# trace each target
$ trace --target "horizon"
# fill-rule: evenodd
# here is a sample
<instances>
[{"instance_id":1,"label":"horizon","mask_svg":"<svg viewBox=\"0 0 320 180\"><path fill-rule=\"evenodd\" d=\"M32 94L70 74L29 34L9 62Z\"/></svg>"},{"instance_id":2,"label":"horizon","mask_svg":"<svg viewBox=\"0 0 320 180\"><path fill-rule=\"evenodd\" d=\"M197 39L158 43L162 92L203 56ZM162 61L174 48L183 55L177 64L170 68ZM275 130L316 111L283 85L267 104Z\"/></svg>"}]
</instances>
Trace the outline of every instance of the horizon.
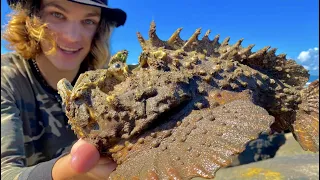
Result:
<instances>
[{"instance_id":1,"label":"horizon","mask_svg":"<svg viewBox=\"0 0 320 180\"><path fill-rule=\"evenodd\" d=\"M181 38L185 40L189 38L197 28L202 28L199 38L200 40L208 29L212 30L209 37L212 40L215 35L220 34L220 44L226 37L230 37L229 43L232 44L244 37L242 46L246 47L250 44L256 44L251 51L256 51L266 46L271 46L271 48L277 48L276 54L287 53L287 59L292 59L309 70L309 74L313 76L319 76L319 12L318 8L319 4L318 0L295 1L282 1L272 0L263 4L252 2L248 0L241 1L231 0L227 2L203 0L198 2L187 0L181 4L176 1L165 0L158 4L148 1L137 0L133 1L118 0L109 2L110 6L123 9L128 15L127 21L125 25L116 29L113 33L111 39L111 51L112 55L121 50L126 49L129 51L128 64L134 64L138 62L138 57L142 50L135 34L139 31L145 39L148 39L148 32L151 21L154 20L157 27L157 34L161 40L167 40L176 29L181 27L183 28L180 34ZM11 12L7 4L6 0L1 0L1 27L4 27L8 19L6 15ZM1 55L9 50L5 48L5 42L1 39Z\"/></svg>"}]
</instances>

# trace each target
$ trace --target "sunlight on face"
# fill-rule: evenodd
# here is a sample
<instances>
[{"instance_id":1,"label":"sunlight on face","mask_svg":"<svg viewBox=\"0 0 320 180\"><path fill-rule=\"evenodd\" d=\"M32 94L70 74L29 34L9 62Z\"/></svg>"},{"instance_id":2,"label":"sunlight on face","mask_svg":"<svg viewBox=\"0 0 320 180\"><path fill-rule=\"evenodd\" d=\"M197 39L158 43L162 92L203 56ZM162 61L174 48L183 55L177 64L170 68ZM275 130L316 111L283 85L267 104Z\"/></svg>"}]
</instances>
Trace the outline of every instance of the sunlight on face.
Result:
<instances>
[{"instance_id":1,"label":"sunlight on face","mask_svg":"<svg viewBox=\"0 0 320 180\"><path fill-rule=\"evenodd\" d=\"M46 56L56 68L63 70L73 70L79 67L81 63L90 51L91 45L95 34L97 30L100 19L101 12L100 8L67 1L68 0L43 0L41 6L40 15L42 20L46 23L48 23L48 28L55 34L57 45L57 53L50 55ZM50 49L50 45L45 42L41 42L41 47L43 51L47 51Z\"/></svg>"}]
</instances>

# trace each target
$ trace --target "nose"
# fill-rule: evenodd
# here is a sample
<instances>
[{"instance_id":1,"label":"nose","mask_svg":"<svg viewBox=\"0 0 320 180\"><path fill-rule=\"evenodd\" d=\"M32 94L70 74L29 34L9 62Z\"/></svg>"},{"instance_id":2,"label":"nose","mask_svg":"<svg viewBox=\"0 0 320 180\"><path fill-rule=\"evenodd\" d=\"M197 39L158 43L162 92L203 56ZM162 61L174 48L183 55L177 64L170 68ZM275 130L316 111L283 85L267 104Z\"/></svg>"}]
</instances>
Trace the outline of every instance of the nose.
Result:
<instances>
[{"instance_id":1,"label":"nose","mask_svg":"<svg viewBox=\"0 0 320 180\"><path fill-rule=\"evenodd\" d=\"M64 38L66 40L70 42L77 42L81 40L81 25L80 27L79 23L75 22L69 22L64 28L63 26L64 30L62 34L62 35Z\"/></svg>"}]
</instances>

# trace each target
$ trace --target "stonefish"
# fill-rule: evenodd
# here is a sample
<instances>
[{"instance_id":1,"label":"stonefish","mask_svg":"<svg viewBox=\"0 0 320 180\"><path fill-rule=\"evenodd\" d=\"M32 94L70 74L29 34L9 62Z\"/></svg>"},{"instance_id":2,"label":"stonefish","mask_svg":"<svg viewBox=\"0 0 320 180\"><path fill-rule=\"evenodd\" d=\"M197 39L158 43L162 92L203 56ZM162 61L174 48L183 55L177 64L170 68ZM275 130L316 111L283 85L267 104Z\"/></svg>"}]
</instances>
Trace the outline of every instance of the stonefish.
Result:
<instances>
[{"instance_id":1,"label":"stonefish","mask_svg":"<svg viewBox=\"0 0 320 180\"><path fill-rule=\"evenodd\" d=\"M200 28L187 40L182 40L179 35L182 28L177 29L166 42L157 37L155 23L152 21L149 32L149 39L145 40L140 33L136 34L143 50L139 57L139 65L129 65L125 63L129 52L125 50L119 52L111 58L108 68L86 72L80 75L74 87L65 79L60 80L58 84L58 90L63 100L67 116L74 131L79 138L83 138L95 144L102 155L108 156L118 163L117 169L111 174L110 179L190 179L196 177L213 178L218 169L229 165L236 156L244 150L247 143L257 138L261 132L280 132L286 130L290 130L303 149L315 152L319 151L319 81L312 82L308 87L304 87L309 77L308 71L293 60L287 60L285 54L275 55L276 49L269 46L255 52L251 51L254 45L246 47L241 47L242 39L233 44L229 44L229 36L219 43L219 35L215 36L213 40L209 39L210 30L206 32L203 38L199 41Z\"/></svg>"}]
</instances>

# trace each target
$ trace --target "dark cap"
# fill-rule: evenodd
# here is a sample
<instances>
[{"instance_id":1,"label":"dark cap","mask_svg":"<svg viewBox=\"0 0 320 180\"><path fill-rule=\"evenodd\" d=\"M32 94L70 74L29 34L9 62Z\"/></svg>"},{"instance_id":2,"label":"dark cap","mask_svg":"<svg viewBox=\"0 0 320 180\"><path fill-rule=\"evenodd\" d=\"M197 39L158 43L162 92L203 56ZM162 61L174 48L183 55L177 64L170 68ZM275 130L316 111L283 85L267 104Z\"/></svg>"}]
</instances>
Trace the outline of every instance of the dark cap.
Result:
<instances>
[{"instance_id":1,"label":"dark cap","mask_svg":"<svg viewBox=\"0 0 320 180\"><path fill-rule=\"evenodd\" d=\"M116 23L116 27L118 27L125 24L127 16L127 15L123 10L116 8L112 8L108 7L108 0L67 0L69 1L78 3L92 6L101 7L102 9L105 13L107 20L108 21ZM7 0L7 1L10 7L11 6L19 2L23 4L25 4L27 0ZM39 0L36 0L36 2L39 2Z\"/></svg>"}]
</instances>

